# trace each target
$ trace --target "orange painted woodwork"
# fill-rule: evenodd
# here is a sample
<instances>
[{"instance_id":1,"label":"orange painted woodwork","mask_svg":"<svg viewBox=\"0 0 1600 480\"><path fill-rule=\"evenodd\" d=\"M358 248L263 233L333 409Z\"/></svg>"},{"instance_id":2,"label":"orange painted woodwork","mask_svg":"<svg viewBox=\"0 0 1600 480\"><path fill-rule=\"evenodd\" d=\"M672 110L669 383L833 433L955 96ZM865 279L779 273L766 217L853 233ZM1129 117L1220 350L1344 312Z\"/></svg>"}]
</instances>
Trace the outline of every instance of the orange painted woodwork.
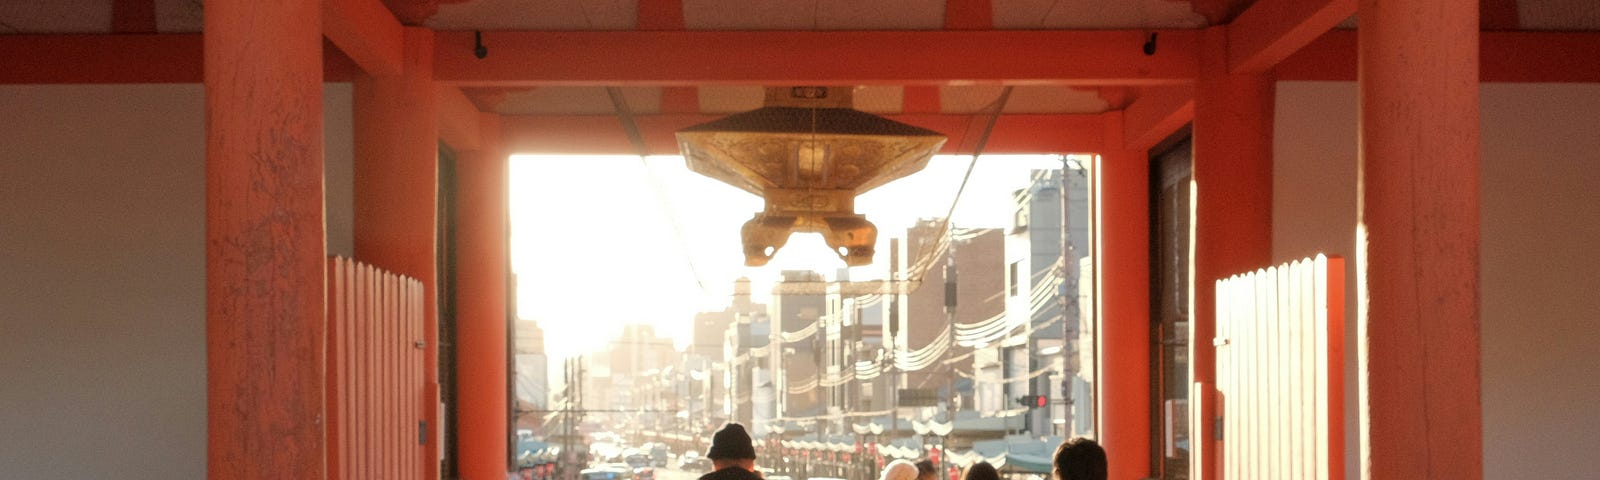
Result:
<instances>
[{"instance_id":1,"label":"orange painted woodwork","mask_svg":"<svg viewBox=\"0 0 1600 480\"><path fill-rule=\"evenodd\" d=\"M325 449L324 414L324 280L323 155L320 6L317 0L291 0L264 7L247 0L212 0L205 2L205 35L206 201L206 258L207 476L218 479L323 478Z\"/></svg>"},{"instance_id":2,"label":"orange painted woodwork","mask_svg":"<svg viewBox=\"0 0 1600 480\"><path fill-rule=\"evenodd\" d=\"M200 34L163 34L89 35L75 34L47 35L0 35L0 58L6 59L8 68L0 69L0 84L198 83L202 81ZM1600 62L1572 62L1600 48L1600 32L1553 32L1505 31L1480 34L1482 57L1481 79L1486 82L1531 82L1600 83ZM1327 32L1280 62L1276 68L1279 80L1355 81L1356 74L1356 32L1337 29ZM350 81L359 64L337 49L326 49L325 81ZM737 83L708 65L709 73L683 76L688 78L649 80L647 74L631 75L633 84L689 84ZM464 85L519 83L500 73L486 70L477 72L482 78L453 73L451 83ZM941 78L916 80L909 83L924 85L947 84L971 75L945 69ZM1166 76L1161 81L1171 85L1193 83L1194 68L1184 67L1190 75ZM606 85L606 81L564 77L559 83L578 85ZM1053 79L1028 83L1054 83L1091 84L1092 80ZM1074 67L1085 78L1094 77L1092 67L1081 65ZM543 77L522 83L552 83L551 78ZM1168 33L1161 34L1162 52L1167 51ZM868 68L860 75L839 75L863 78L876 69ZM945 41L945 48L963 48ZM470 37L462 48L471 49ZM1187 61L1195 61L1191 52Z\"/></svg>"},{"instance_id":3,"label":"orange painted woodwork","mask_svg":"<svg viewBox=\"0 0 1600 480\"><path fill-rule=\"evenodd\" d=\"M479 122L482 115L472 100L457 87L446 85L436 85L439 118L437 127L440 141L456 151L474 151L483 148Z\"/></svg>"},{"instance_id":4,"label":"orange painted woodwork","mask_svg":"<svg viewBox=\"0 0 1600 480\"><path fill-rule=\"evenodd\" d=\"M1096 290L1099 374L1096 383L1096 435L1107 452L1110 478L1143 478L1149 475L1150 435L1150 292L1149 162L1141 152L1115 149L1122 144L1123 116L1118 112L1107 113L1103 131L1105 146L1094 168L1094 225L1097 285Z\"/></svg>"},{"instance_id":5,"label":"orange painted woodwork","mask_svg":"<svg viewBox=\"0 0 1600 480\"><path fill-rule=\"evenodd\" d=\"M1125 149L1131 151L1147 151L1194 119L1194 88L1190 86L1170 86L1143 88L1140 97L1126 108L1123 121Z\"/></svg>"},{"instance_id":6,"label":"orange painted woodwork","mask_svg":"<svg viewBox=\"0 0 1600 480\"><path fill-rule=\"evenodd\" d=\"M501 119L506 151L510 153L540 153L637 155L615 116L508 116ZM1101 116L1097 114L1041 115L1009 114L999 118L984 151L991 154L1016 153L1095 152L1101 148ZM988 117L976 115L908 114L884 116L889 119L940 132L950 137L941 153L948 154L971 153ZM650 155L676 155L679 150L673 133L682 128L716 119L708 115L638 115L634 117Z\"/></svg>"},{"instance_id":7,"label":"orange painted woodwork","mask_svg":"<svg viewBox=\"0 0 1600 480\"><path fill-rule=\"evenodd\" d=\"M0 68L0 84L65 84L78 83L97 84L120 83L197 83L203 81L203 41L200 34L121 34L117 35L0 35L0 58L5 59L5 68Z\"/></svg>"},{"instance_id":8,"label":"orange painted woodwork","mask_svg":"<svg viewBox=\"0 0 1600 480\"><path fill-rule=\"evenodd\" d=\"M1359 305L1363 305L1357 336L1365 342L1359 362L1362 375L1361 424L1365 429L1362 456L1368 479L1482 479L1482 414L1480 401L1479 308L1479 137L1478 6L1473 2L1434 0L1387 2L1363 0L1360 9L1360 159L1358 179L1360 213L1357 242Z\"/></svg>"},{"instance_id":9,"label":"orange painted woodwork","mask_svg":"<svg viewBox=\"0 0 1600 480\"><path fill-rule=\"evenodd\" d=\"M157 24L155 16L155 0L112 0L112 20L111 31L118 34L135 33L157 33Z\"/></svg>"},{"instance_id":10,"label":"orange painted woodwork","mask_svg":"<svg viewBox=\"0 0 1600 480\"><path fill-rule=\"evenodd\" d=\"M1272 182L1272 131L1276 81L1269 75L1230 75L1227 64L1227 30L1223 27L1207 28L1195 101L1193 179L1194 183L1192 269L1193 290L1189 337L1189 381L1216 384L1214 359L1215 291L1205 287L1226 276L1267 265L1271 262ZM1215 443L1214 433L1210 428L1191 433L1191 477L1210 475L1216 471L1218 458L1208 451ZM1190 414L1205 424L1218 415L1214 405L1190 406Z\"/></svg>"},{"instance_id":11,"label":"orange painted woodwork","mask_svg":"<svg viewBox=\"0 0 1600 480\"><path fill-rule=\"evenodd\" d=\"M436 286L438 107L438 93L431 79L431 31L409 27L405 31L405 64L402 76L365 76L354 81L353 123L356 149L354 163L355 182L354 251L359 260L420 281L424 292L422 336L425 345L422 372L425 390L437 391L438 371ZM384 424L371 433L381 441L411 440L418 435L418 421L426 421L428 433L439 429L437 398L422 398L411 411L394 410L393 419L404 424ZM424 480L438 478L438 436L428 435L429 444L418 446L417 461L400 471L418 470ZM390 379L379 379L374 387L380 392L390 392ZM379 454L375 460L380 467L401 460Z\"/></svg>"},{"instance_id":12,"label":"orange painted woodwork","mask_svg":"<svg viewBox=\"0 0 1600 480\"><path fill-rule=\"evenodd\" d=\"M682 87L671 86L662 87L660 113L677 114L697 114L701 112L699 97L699 90L695 87Z\"/></svg>"},{"instance_id":13,"label":"orange painted woodwork","mask_svg":"<svg viewBox=\"0 0 1600 480\"><path fill-rule=\"evenodd\" d=\"M459 152L457 159L457 256L456 283L458 291L473 293L459 298L456 332L456 376L458 469L462 478L501 479L508 470L509 409L507 404L508 280L508 216L507 181L508 157L500 151L496 117L486 114L482 123L482 150Z\"/></svg>"},{"instance_id":14,"label":"orange painted woodwork","mask_svg":"<svg viewBox=\"0 0 1600 480\"><path fill-rule=\"evenodd\" d=\"M945 0L945 30L993 30L993 11L992 0Z\"/></svg>"},{"instance_id":15,"label":"orange painted woodwork","mask_svg":"<svg viewBox=\"0 0 1600 480\"><path fill-rule=\"evenodd\" d=\"M931 85L910 85L903 87L902 104L902 114L933 114L942 113L942 103L940 87Z\"/></svg>"},{"instance_id":16,"label":"orange painted woodwork","mask_svg":"<svg viewBox=\"0 0 1600 480\"><path fill-rule=\"evenodd\" d=\"M1480 30L1489 31L1498 31L1515 30L1520 28L1520 17L1517 0L1480 0L1480 18L1479 22Z\"/></svg>"},{"instance_id":17,"label":"orange painted woodwork","mask_svg":"<svg viewBox=\"0 0 1600 480\"><path fill-rule=\"evenodd\" d=\"M1334 479L1346 478L1346 436L1352 432L1345 432L1345 398L1346 358L1349 347L1343 339L1346 328L1346 312L1344 299L1346 298L1345 259L1341 257L1329 257L1327 264L1329 279L1327 295L1330 300L1327 304L1327 336L1338 341L1330 341L1325 375L1329 378L1342 380L1329 383L1326 401L1328 405L1340 405L1326 412L1329 428L1329 478Z\"/></svg>"},{"instance_id":18,"label":"orange painted woodwork","mask_svg":"<svg viewBox=\"0 0 1600 480\"><path fill-rule=\"evenodd\" d=\"M1229 71L1235 74L1261 74L1354 14L1357 0L1258 0L1227 26L1228 60Z\"/></svg>"},{"instance_id":19,"label":"orange painted woodwork","mask_svg":"<svg viewBox=\"0 0 1600 480\"><path fill-rule=\"evenodd\" d=\"M1519 82L1600 83L1600 62L1574 62L1574 58L1585 58L1600 49L1600 33L1586 32L1481 32L1479 42L1481 49L1479 78L1483 82ZM1279 64L1277 71L1280 80L1336 81L1355 81L1357 76L1357 33L1353 31L1335 30L1325 34Z\"/></svg>"},{"instance_id":20,"label":"orange painted woodwork","mask_svg":"<svg viewBox=\"0 0 1600 480\"><path fill-rule=\"evenodd\" d=\"M682 0L637 0L636 29L646 31L680 31L685 29Z\"/></svg>"},{"instance_id":21,"label":"orange painted woodwork","mask_svg":"<svg viewBox=\"0 0 1600 480\"><path fill-rule=\"evenodd\" d=\"M473 56L473 32L437 32L436 79L463 86L765 84L769 85L944 84L956 80L981 83L1043 83L1097 85L1141 85L1186 83L1194 79L1197 32L1178 30L1160 32L1161 51L1148 57L1141 50L1147 31L807 31L563 32L500 32L484 36L494 53L482 60ZM1067 61L1038 61L1042 58L1071 59Z\"/></svg>"},{"instance_id":22,"label":"orange painted woodwork","mask_svg":"<svg viewBox=\"0 0 1600 480\"><path fill-rule=\"evenodd\" d=\"M404 59L403 28L398 20L379 2L371 0L325 0L322 21L324 35L367 73L373 75L400 75L403 69Z\"/></svg>"}]
</instances>

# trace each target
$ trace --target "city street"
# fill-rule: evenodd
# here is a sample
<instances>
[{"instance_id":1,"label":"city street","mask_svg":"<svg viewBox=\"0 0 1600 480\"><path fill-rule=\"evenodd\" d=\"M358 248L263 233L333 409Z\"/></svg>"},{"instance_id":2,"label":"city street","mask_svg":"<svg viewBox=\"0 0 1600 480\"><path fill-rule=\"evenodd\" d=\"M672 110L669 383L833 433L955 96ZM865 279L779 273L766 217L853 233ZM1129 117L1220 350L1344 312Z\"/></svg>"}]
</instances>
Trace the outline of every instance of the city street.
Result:
<instances>
[{"instance_id":1,"label":"city street","mask_svg":"<svg viewBox=\"0 0 1600 480\"><path fill-rule=\"evenodd\" d=\"M655 471L655 480L694 480L700 476L700 473L688 472L680 470L663 468L657 468Z\"/></svg>"}]
</instances>

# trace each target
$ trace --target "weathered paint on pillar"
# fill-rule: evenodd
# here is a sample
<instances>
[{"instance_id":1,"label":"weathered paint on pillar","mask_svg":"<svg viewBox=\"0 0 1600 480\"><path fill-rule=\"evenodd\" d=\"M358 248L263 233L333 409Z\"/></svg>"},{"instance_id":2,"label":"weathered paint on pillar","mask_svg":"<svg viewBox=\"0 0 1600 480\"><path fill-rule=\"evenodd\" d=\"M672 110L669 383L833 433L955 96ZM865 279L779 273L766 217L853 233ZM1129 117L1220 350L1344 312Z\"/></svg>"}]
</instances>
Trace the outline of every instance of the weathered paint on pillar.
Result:
<instances>
[{"instance_id":1,"label":"weathered paint on pillar","mask_svg":"<svg viewBox=\"0 0 1600 480\"><path fill-rule=\"evenodd\" d=\"M1107 452L1110 479L1142 478L1149 475L1150 435L1150 258L1149 163L1144 153L1124 150L1122 111L1104 113L1105 147L1095 167L1095 273L1098 277L1096 292L1099 370L1096 396L1096 434Z\"/></svg>"},{"instance_id":2,"label":"weathered paint on pillar","mask_svg":"<svg viewBox=\"0 0 1600 480\"><path fill-rule=\"evenodd\" d=\"M322 61L319 0L291 0L267 4L246 0L206 0L204 55L206 118L207 471L210 479L323 478L325 469L324 380L325 233L323 211Z\"/></svg>"},{"instance_id":3,"label":"weathered paint on pillar","mask_svg":"<svg viewBox=\"0 0 1600 480\"><path fill-rule=\"evenodd\" d=\"M498 116L484 113L478 123L482 138L480 150L457 153L457 197L459 201L457 229L457 286L460 292L473 292L459 299L456 331L457 359L456 363L458 469L463 479L500 479L505 477L509 467L508 446L509 432L507 370L508 314L508 158L500 148Z\"/></svg>"},{"instance_id":4,"label":"weathered paint on pillar","mask_svg":"<svg viewBox=\"0 0 1600 480\"><path fill-rule=\"evenodd\" d=\"M1196 90L1193 147L1194 214L1191 259L1193 263L1189 341L1189 371L1191 384L1215 385L1215 281L1232 275L1271 265L1272 179L1272 149L1275 84L1272 72L1261 75L1229 75L1225 27L1211 27L1204 32ZM1215 431L1208 427L1221 412L1214 406L1197 400L1214 397L1190 391L1191 424L1201 427L1190 430L1191 452L1190 478L1218 478Z\"/></svg>"},{"instance_id":5,"label":"weathered paint on pillar","mask_svg":"<svg viewBox=\"0 0 1600 480\"><path fill-rule=\"evenodd\" d=\"M394 465L390 479L407 469L421 469L423 480L439 477L438 354L438 321L436 288L438 107L437 94L432 77L433 46L431 30L409 27L404 31L405 63L401 75L360 77L354 83L353 121L355 141L354 176L354 250L357 260L419 280L424 286L423 338L426 346L422 368L425 392L393 392L397 395L414 395L421 398L421 412L401 412L397 441L416 442L419 436L417 420L426 421L427 430L418 465Z\"/></svg>"},{"instance_id":6,"label":"weathered paint on pillar","mask_svg":"<svg viewBox=\"0 0 1600 480\"><path fill-rule=\"evenodd\" d=\"M1361 396L1362 456L1368 479L1477 479L1482 477L1479 329L1479 218L1478 3L1449 0L1362 1L1360 5L1359 70L1361 155L1359 177L1360 220L1357 242Z\"/></svg>"}]
</instances>

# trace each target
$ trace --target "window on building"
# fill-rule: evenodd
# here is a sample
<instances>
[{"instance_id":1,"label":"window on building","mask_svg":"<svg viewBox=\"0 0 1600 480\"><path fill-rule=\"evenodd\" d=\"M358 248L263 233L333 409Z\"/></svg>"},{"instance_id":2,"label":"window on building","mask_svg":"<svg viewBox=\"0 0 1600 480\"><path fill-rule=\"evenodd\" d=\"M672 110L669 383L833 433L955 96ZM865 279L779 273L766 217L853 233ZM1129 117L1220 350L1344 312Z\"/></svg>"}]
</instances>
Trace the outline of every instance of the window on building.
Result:
<instances>
[{"instance_id":1,"label":"window on building","mask_svg":"<svg viewBox=\"0 0 1600 480\"><path fill-rule=\"evenodd\" d=\"M1007 277L1008 295L1013 297L1019 295L1020 269L1020 261L1009 263Z\"/></svg>"}]
</instances>

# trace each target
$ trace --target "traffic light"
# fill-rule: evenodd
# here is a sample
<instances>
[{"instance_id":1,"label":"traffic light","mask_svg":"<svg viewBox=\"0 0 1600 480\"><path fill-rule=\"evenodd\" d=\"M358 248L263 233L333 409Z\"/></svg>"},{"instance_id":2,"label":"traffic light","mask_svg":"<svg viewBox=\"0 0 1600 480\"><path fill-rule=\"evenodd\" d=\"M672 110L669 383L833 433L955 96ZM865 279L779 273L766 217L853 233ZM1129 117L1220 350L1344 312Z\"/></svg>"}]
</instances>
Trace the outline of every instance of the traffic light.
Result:
<instances>
[{"instance_id":1,"label":"traffic light","mask_svg":"<svg viewBox=\"0 0 1600 480\"><path fill-rule=\"evenodd\" d=\"M1048 406L1048 397L1044 395L1024 395L1017 398L1019 405L1029 408L1042 408Z\"/></svg>"}]
</instances>

